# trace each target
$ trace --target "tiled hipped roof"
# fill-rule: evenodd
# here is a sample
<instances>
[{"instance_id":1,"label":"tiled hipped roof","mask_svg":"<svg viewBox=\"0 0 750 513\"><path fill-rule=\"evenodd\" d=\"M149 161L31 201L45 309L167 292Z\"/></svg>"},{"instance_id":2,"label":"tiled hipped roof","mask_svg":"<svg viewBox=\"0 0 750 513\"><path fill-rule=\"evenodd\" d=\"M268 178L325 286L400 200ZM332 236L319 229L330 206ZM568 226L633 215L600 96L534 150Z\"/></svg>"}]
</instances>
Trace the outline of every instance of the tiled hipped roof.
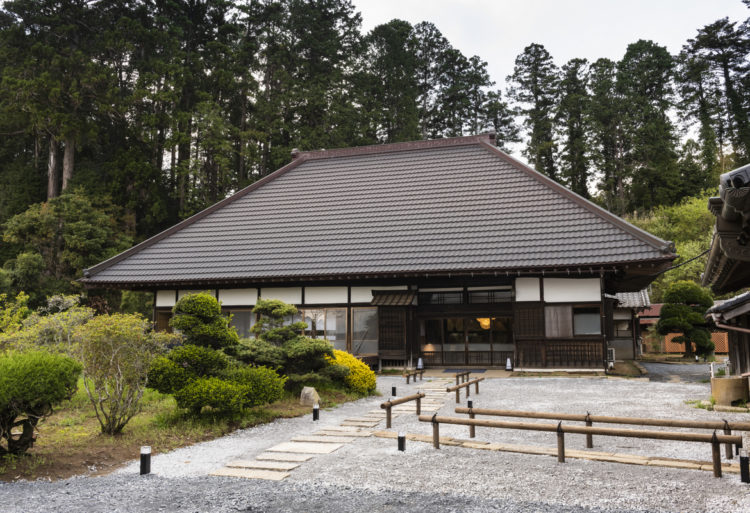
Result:
<instances>
[{"instance_id":1,"label":"tiled hipped roof","mask_svg":"<svg viewBox=\"0 0 750 513\"><path fill-rule=\"evenodd\" d=\"M307 277L417 273L558 268L673 259L669 244L634 227L522 165L492 146L487 135L471 137L338 150L302 153L291 164L220 203L112 259L87 270L84 283L111 285Z\"/></svg>"}]
</instances>

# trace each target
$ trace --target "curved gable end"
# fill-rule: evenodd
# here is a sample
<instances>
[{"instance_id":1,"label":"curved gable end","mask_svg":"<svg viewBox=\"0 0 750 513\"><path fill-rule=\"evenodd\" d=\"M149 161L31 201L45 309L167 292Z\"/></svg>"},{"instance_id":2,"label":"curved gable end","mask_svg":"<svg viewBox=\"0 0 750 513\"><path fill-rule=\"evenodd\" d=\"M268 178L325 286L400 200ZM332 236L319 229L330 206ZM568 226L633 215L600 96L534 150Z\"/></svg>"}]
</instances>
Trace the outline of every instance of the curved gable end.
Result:
<instances>
[{"instance_id":1,"label":"curved gable end","mask_svg":"<svg viewBox=\"0 0 750 513\"><path fill-rule=\"evenodd\" d=\"M675 257L671 245L640 230L579 197L492 147L489 135L304 153L289 165L201 213L107 261L87 270L82 281L89 285L148 288L170 284L216 284L254 281L331 280L353 277L406 276L467 273L498 273L569 272L582 268L618 269L623 278L626 269L662 270Z\"/></svg>"}]
</instances>

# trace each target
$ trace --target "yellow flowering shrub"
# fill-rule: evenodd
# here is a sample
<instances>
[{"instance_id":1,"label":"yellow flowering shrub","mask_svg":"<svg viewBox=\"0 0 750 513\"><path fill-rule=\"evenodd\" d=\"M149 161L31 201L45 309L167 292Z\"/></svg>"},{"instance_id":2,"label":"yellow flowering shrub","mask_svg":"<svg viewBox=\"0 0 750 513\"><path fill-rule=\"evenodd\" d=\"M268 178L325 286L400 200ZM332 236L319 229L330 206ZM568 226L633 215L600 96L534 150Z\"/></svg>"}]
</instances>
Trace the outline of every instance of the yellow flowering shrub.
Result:
<instances>
[{"instance_id":1,"label":"yellow flowering shrub","mask_svg":"<svg viewBox=\"0 0 750 513\"><path fill-rule=\"evenodd\" d=\"M366 364L349 353L344 351L334 350L334 358L326 356L326 360L331 363L347 367L350 372L345 378L346 385L354 391L363 394L367 394L374 390L376 386L376 375Z\"/></svg>"}]
</instances>

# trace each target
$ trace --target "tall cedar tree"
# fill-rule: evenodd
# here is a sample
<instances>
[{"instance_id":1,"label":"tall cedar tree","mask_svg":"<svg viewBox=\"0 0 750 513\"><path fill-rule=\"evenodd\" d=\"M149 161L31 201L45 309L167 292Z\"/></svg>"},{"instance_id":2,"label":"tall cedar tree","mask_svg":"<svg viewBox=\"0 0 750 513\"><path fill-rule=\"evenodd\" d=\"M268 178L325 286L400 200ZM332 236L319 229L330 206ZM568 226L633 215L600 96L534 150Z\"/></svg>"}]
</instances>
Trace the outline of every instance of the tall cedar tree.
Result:
<instances>
[{"instance_id":1,"label":"tall cedar tree","mask_svg":"<svg viewBox=\"0 0 750 513\"><path fill-rule=\"evenodd\" d=\"M517 112L525 117L524 122L528 138L524 154L535 169L553 179L558 180L556 157L557 145L554 136L554 115L558 97L558 71L551 56L541 44L530 44L516 59L513 74L507 78L510 85L508 95L517 106Z\"/></svg>"},{"instance_id":2,"label":"tall cedar tree","mask_svg":"<svg viewBox=\"0 0 750 513\"><path fill-rule=\"evenodd\" d=\"M672 204L679 199L682 190L675 146L676 142L675 129L669 117L669 110L672 98L671 81L673 69L673 60L667 49L651 41L641 40L628 46L627 52L618 65L617 80L617 89L623 100L624 136L630 140L630 149L625 154L625 179L631 179L629 203L631 210L649 210L658 205Z\"/></svg>"},{"instance_id":3,"label":"tall cedar tree","mask_svg":"<svg viewBox=\"0 0 750 513\"><path fill-rule=\"evenodd\" d=\"M589 100L588 87L588 62L584 59L572 59L562 67L560 82L560 97L557 114L557 119L560 124L560 129L562 137L561 166L560 173L561 179L576 193L586 198L590 197L588 189L589 174L588 157L589 150L587 137L588 129L587 116Z\"/></svg>"}]
</instances>

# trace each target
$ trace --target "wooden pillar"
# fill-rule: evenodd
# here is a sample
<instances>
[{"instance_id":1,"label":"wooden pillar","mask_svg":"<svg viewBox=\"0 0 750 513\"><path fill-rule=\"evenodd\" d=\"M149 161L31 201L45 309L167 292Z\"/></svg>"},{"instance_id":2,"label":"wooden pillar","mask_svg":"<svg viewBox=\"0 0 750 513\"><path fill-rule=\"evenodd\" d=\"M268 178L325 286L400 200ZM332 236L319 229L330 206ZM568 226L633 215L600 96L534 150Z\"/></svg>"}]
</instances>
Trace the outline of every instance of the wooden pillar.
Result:
<instances>
[{"instance_id":1,"label":"wooden pillar","mask_svg":"<svg viewBox=\"0 0 750 513\"><path fill-rule=\"evenodd\" d=\"M586 448L590 448L589 449L593 448L593 435L589 433L587 434L586 435ZM587 427L592 427L593 423L590 419L590 414L591 413L587 412L585 423Z\"/></svg>"},{"instance_id":2,"label":"wooden pillar","mask_svg":"<svg viewBox=\"0 0 750 513\"><path fill-rule=\"evenodd\" d=\"M460 403L460 389L456 389L455 394L456 392L456 402L457 404Z\"/></svg>"},{"instance_id":3,"label":"wooden pillar","mask_svg":"<svg viewBox=\"0 0 750 513\"><path fill-rule=\"evenodd\" d=\"M432 422L433 430L433 445L435 449L439 449L440 448L439 439L439 423L434 420L434 417Z\"/></svg>"},{"instance_id":4,"label":"wooden pillar","mask_svg":"<svg viewBox=\"0 0 750 513\"><path fill-rule=\"evenodd\" d=\"M421 398L418 397L416 400L416 413L417 415L421 415Z\"/></svg>"},{"instance_id":5,"label":"wooden pillar","mask_svg":"<svg viewBox=\"0 0 750 513\"><path fill-rule=\"evenodd\" d=\"M470 396L470 385L465 387L466 391L466 394L467 400Z\"/></svg>"},{"instance_id":6,"label":"wooden pillar","mask_svg":"<svg viewBox=\"0 0 750 513\"><path fill-rule=\"evenodd\" d=\"M475 383L475 391L477 395L479 392L479 381L478 381L476 382Z\"/></svg>"},{"instance_id":7,"label":"wooden pillar","mask_svg":"<svg viewBox=\"0 0 750 513\"><path fill-rule=\"evenodd\" d=\"M386 408L386 427L387 429L391 428L392 419L391 408L390 403Z\"/></svg>"},{"instance_id":8,"label":"wooden pillar","mask_svg":"<svg viewBox=\"0 0 750 513\"><path fill-rule=\"evenodd\" d=\"M557 432L558 457L558 463L565 463L565 450L564 433L560 422L558 425Z\"/></svg>"},{"instance_id":9,"label":"wooden pillar","mask_svg":"<svg viewBox=\"0 0 750 513\"><path fill-rule=\"evenodd\" d=\"M475 427L474 425L470 425L469 434L470 438L475 438ZM475 415L472 408L472 411L469 412L469 417L470 419L474 419L475 417Z\"/></svg>"},{"instance_id":10,"label":"wooden pillar","mask_svg":"<svg viewBox=\"0 0 750 513\"><path fill-rule=\"evenodd\" d=\"M715 478L722 478L721 459L720 443L718 442L715 430L711 444L712 448L713 474Z\"/></svg>"},{"instance_id":11,"label":"wooden pillar","mask_svg":"<svg viewBox=\"0 0 750 513\"><path fill-rule=\"evenodd\" d=\"M725 450L726 458L730 460L733 459L732 443L726 443L725 446ZM731 430L727 421L725 419L724 423L725 423L724 429L723 431L725 435L731 435Z\"/></svg>"}]
</instances>

